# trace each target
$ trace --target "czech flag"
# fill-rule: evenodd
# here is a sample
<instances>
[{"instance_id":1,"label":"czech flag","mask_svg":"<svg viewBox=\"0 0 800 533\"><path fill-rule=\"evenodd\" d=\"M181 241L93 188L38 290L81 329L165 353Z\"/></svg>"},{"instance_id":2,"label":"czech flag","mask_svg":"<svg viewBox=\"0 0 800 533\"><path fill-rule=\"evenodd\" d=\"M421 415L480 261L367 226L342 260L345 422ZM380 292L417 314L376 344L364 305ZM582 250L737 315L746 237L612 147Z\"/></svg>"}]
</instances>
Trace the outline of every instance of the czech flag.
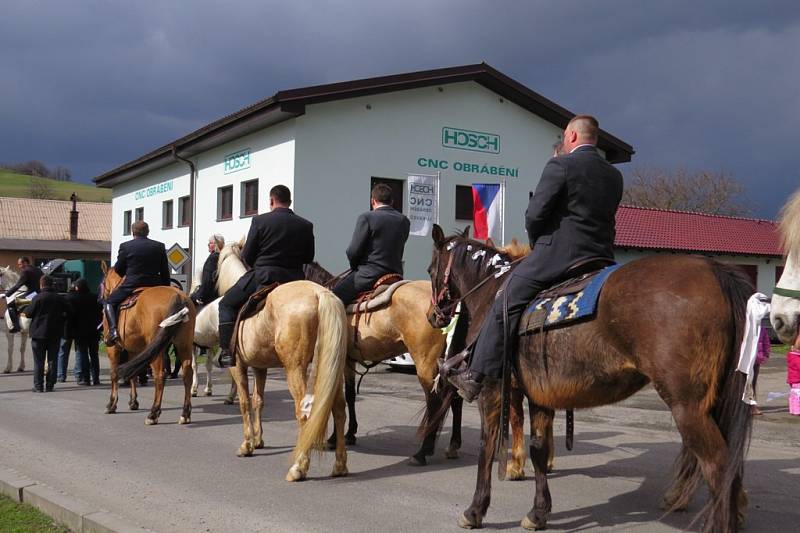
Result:
<instances>
[{"instance_id":1,"label":"czech flag","mask_svg":"<svg viewBox=\"0 0 800 533\"><path fill-rule=\"evenodd\" d=\"M501 214L501 201L500 184L472 184L473 202L474 238L485 240L491 237L494 240L499 243L501 238L502 225Z\"/></svg>"}]
</instances>

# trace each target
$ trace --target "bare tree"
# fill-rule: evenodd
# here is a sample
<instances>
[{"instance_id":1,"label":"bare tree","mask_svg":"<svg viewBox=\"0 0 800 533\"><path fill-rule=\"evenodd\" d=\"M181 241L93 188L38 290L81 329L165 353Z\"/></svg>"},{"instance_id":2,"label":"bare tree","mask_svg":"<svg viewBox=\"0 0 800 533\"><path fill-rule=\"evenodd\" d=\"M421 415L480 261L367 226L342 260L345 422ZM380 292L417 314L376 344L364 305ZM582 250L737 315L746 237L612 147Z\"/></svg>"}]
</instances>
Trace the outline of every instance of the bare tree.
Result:
<instances>
[{"instance_id":1,"label":"bare tree","mask_svg":"<svg viewBox=\"0 0 800 533\"><path fill-rule=\"evenodd\" d=\"M29 186L28 197L36 199L57 199L57 195L50 183L50 179L31 177Z\"/></svg>"},{"instance_id":2,"label":"bare tree","mask_svg":"<svg viewBox=\"0 0 800 533\"><path fill-rule=\"evenodd\" d=\"M738 216L750 215L751 211L742 198L744 187L724 171L716 172L702 170L692 173L680 168L672 174L659 169L649 168L639 168L633 170L627 178L622 202L627 205L697 212L719 215Z\"/></svg>"},{"instance_id":3,"label":"bare tree","mask_svg":"<svg viewBox=\"0 0 800 533\"><path fill-rule=\"evenodd\" d=\"M58 181L71 181L71 171L68 169L60 165L59 165L51 172L50 177Z\"/></svg>"}]
</instances>

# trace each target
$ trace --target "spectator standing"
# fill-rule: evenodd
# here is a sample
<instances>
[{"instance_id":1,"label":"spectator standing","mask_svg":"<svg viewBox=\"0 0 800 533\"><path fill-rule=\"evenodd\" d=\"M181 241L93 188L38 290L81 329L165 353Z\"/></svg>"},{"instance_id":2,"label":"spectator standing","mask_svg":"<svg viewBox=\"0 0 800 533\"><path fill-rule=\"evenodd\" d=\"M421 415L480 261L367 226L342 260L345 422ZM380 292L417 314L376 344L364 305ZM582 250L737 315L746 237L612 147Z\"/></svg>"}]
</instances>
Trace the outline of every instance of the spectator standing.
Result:
<instances>
[{"instance_id":1,"label":"spectator standing","mask_svg":"<svg viewBox=\"0 0 800 533\"><path fill-rule=\"evenodd\" d=\"M753 373L753 393L755 398L755 390L760 366L764 364L769 359L771 352L771 345L766 328L762 327L760 333L758 341L756 358ZM751 409L754 416L762 415L763 413L757 405L752 405Z\"/></svg>"},{"instance_id":2,"label":"spectator standing","mask_svg":"<svg viewBox=\"0 0 800 533\"><path fill-rule=\"evenodd\" d=\"M789 412L793 415L800 415L800 349L793 347L787 354L787 382L790 386L789 399Z\"/></svg>"},{"instance_id":3,"label":"spectator standing","mask_svg":"<svg viewBox=\"0 0 800 533\"><path fill-rule=\"evenodd\" d=\"M102 320L102 308L95 295L90 292L88 284L84 278L79 278L74 284L67 298L71 313L66 328L67 334L70 339L74 340L76 356L76 380L79 386L99 385L99 362L98 349L100 333L98 327ZM62 342L62 347L66 343Z\"/></svg>"},{"instance_id":4,"label":"spectator standing","mask_svg":"<svg viewBox=\"0 0 800 533\"><path fill-rule=\"evenodd\" d=\"M34 392L52 391L56 380L56 359L68 309L68 305L62 296L53 290L53 278L44 274L40 280L40 291L23 313L32 320L29 334L32 341L32 349L34 357ZM45 359L48 363L47 377L44 374Z\"/></svg>"}]
</instances>

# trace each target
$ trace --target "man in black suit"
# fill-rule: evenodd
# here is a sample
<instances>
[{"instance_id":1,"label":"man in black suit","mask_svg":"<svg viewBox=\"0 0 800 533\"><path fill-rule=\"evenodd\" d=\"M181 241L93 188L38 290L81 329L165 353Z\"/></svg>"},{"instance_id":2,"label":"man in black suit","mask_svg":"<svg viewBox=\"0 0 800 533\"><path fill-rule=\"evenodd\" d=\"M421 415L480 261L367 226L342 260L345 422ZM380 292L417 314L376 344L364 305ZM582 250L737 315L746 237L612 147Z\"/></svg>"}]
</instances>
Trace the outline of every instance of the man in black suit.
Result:
<instances>
[{"instance_id":1,"label":"man in black suit","mask_svg":"<svg viewBox=\"0 0 800 533\"><path fill-rule=\"evenodd\" d=\"M190 297L196 306L206 305L216 299L218 295L216 286L218 262L220 253L225 244L225 238L220 234L214 234L209 238L208 245L209 255L204 264L202 271L200 283Z\"/></svg>"},{"instance_id":2,"label":"man in black suit","mask_svg":"<svg viewBox=\"0 0 800 533\"><path fill-rule=\"evenodd\" d=\"M270 190L270 212L254 217L242 253L242 259L251 267L224 296L219 302L219 331L220 353L218 361L219 367L235 366L235 354L230 353L230 345L236 318L239 310L249 297L261 287L274 282L284 283L304 279L302 264L313 262L315 249L312 223L296 214L290 209L291 201L291 193L285 185L277 185Z\"/></svg>"},{"instance_id":3,"label":"man in black suit","mask_svg":"<svg viewBox=\"0 0 800 533\"><path fill-rule=\"evenodd\" d=\"M53 279L49 276L41 276L40 281L41 290L24 311L25 315L32 319L29 334L32 340L32 348L34 356L34 392L49 392L53 390L56 379L57 364L56 359L69 307L67 303L61 295L55 292L53 285ZM44 372L45 360L49 363L46 377Z\"/></svg>"},{"instance_id":4,"label":"man in black suit","mask_svg":"<svg viewBox=\"0 0 800 533\"><path fill-rule=\"evenodd\" d=\"M17 265L20 271L20 277L16 284L15 284L3 293L0 297L8 299L23 286L26 286L25 293L20 296L24 298L37 291L40 285L40 279L43 274L39 268L32 265L30 258L26 256L18 258ZM8 301L7 304L8 313L13 325L12 329L9 330L10 333L16 333L20 331L19 314L15 301Z\"/></svg>"},{"instance_id":5,"label":"man in black suit","mask_svg":"<svg viewBox=\"0 0 800 533\"><path fill-rule=\"evenodd\" d=\"M526 228L533 250L514 270L497 296L484 322L475 346L469 370L448 378L462 397L471 402L480 393L484 377L500 378L503 361L503 299L507 297L510 340L514 347L521 315L531 300L543 289L557 282L594 269L600 261L613 262L613 245L615 233L615 214L622 196L623 182L621 173L604 159L596 148L599 126L596 118L580 114L571 120L564 131L562 155L549 159L526 211Z\"/></svg>"},{"instance_id":6,"label":"man in black suit","mask_svg":"<svg viewBox=\"0 0 800 533\"><path fill-rule=\"evenodd\" d=\"M410 220L392 207L392 189L386 184L376 184L371 191L371 202L372 210L362 214L358 217L351 242L346 251L351 270L345 277L340 280L332 290L346 305L350 303L362 292L372 289L374 283L384 275L393 273L402 275L403 271L402 261L405 244L409 235Z\"/></svg>"},{"instance_id":7,"label":"man in black suit","mask_svg":"<svg viewBox=\"0 0 800 533\"><path fill-rule=\"evenodd\" d=\"M135 289L142 287L165 286L170 286L170 273L164 244L148 238L149 232L149 227L147 223L141 220L133 223L131 231L134 238L120 245L117 260L113 268L124 280L105 300L104 310L109 324L109 332L106 344L112 344L118 340L117 321L117 309L120 304L133 293Z\"/></svg>"}]
</instances>

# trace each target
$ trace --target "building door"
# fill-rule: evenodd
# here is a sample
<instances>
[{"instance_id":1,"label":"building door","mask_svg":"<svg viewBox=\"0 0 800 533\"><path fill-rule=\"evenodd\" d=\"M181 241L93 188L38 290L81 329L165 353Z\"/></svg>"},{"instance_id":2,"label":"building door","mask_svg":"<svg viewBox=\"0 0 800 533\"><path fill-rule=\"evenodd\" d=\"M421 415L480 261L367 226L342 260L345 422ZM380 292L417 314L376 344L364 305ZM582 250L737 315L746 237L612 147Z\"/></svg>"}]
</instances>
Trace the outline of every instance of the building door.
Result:
<instances>
[{"instance_id":1,"label":"building door","mask_svg":"<svg viewBox=\"0 0 800 533\"><path fill-rule=\"evenodd\" d=\"M404 180L390 178L376 177L372 177L370 185L370 194L373 187L379 183L383 183L391 187L392 191L392 206L398 211L402 213L403 209L404 193L403 195L404 184Z\"/></svg>"}]
</instances>

